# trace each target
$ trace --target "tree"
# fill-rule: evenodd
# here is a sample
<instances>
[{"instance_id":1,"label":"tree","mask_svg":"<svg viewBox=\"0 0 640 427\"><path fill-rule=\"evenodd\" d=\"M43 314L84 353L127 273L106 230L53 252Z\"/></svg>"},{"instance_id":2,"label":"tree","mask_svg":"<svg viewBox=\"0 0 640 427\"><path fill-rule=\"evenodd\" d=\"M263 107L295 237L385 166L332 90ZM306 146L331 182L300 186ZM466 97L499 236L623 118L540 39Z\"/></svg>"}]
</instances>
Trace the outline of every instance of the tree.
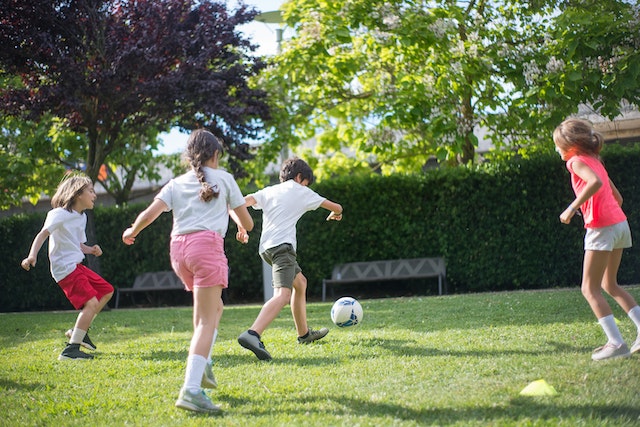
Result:
<instances>
[{"instance_id":1,"label":"tree","mask_svg":"<svg viewBox=\"0 0 640 427\"><path fill-rule=\"evenodd\" d=\"M577 111L578 102L590 106L595 114L613 120L626 108L637 108L640 104L640 2L619 0L603 2L587 0L579 2L566 0L560 6L560 12L554 16L551 31L540 47L548 61L530 63L532 89L525 98L527 104L534 104L536 96L545 96L547 103L568 114ZM557 71L549 74L549 68Z\"/></svg>"},{"instance_id":2,"label":"tree","mask_svg":"<svg viewBox=\"0 0 640 427\"><path fill-rule=\"evenodd\" d=\"M480 159L474 154L479 142L474 131L482 130L495 147L514 153L522 153L541 145L548 145L551 130L583 102L592 101L619 108L621 99L637 89L638 62L621 61L621 73L612 73L608 80L625 79L615 87L607 84L601 73L582 74L584 63L597 57L586 48L597 46L602 53L610 46L620 46L619 40L633 39L623 49L627 58L638 54L632 48L640 33L635 25L618 28L638 10L624 1L602 2L586 7L568 2L505 0L497 3L485 0L392 1L348 0L325 1L293 0L284 5L283 18L294 34L264 72L260 82L275 101L269 135L271 152L285 141L291 146L299 148L305 139L315 138L317 169L322 174L375 170L385 173L421 170L430 158L453 165L469 164ZM604 58L615 57L616 47L602 54ZM589 84L581 82L584 75Z\"/></svg>"},{"instance_id":3,"label":"tree","mask_svg":"<svg viewBox=\"0 0 640 427\"><path fill-rule=\"evenodd\" d=\"M145 153L158 143L149 135L176 125L186 130L204 126L222 137L232 158L230 163L237 175L242 173L242 162L248 156L242 138L255 136L268 112L262 91L248 87L247 79L263 67L259 60L249 55L253 46L236 31L236 27L251 20L256 13L243 5L230 14L224 2L185 0L140 0L133 2L113 0L0 0L0 76L20 76L21 85L4 85L0 94L0 108L5 114L37 122L47 115L61 118L70 131L82 136L82 149L85 172L95 181L103 164L110 158L147 160ZM131 179L127 178L115 191L126 192ZM77 142L71 141L67 151L77 152ZM135 163L130 169L136 174L143 164Z\"/></svg>"}]
</instances>

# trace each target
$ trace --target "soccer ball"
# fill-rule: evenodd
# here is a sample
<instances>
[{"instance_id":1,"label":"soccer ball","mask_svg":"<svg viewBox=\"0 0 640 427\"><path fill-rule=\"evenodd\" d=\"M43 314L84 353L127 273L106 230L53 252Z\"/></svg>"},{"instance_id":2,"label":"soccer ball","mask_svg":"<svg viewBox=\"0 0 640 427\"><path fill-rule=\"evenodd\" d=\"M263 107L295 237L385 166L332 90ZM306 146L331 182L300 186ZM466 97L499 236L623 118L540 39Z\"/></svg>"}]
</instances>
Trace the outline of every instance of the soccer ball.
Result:
<instances>
[{"instance_id":1,"label":"soccer ball","mask_svg":"<svg viewBox=\"0 0 640 427\"><path fill-rule=\"evenodd\" d=\"M343 297L334 302L331 311L331 318L334 324L340 327L348 327L356 325L362 321L363 317L363 311L362 307L358 301L351 297Z\"/></svg>"}]
</instances>

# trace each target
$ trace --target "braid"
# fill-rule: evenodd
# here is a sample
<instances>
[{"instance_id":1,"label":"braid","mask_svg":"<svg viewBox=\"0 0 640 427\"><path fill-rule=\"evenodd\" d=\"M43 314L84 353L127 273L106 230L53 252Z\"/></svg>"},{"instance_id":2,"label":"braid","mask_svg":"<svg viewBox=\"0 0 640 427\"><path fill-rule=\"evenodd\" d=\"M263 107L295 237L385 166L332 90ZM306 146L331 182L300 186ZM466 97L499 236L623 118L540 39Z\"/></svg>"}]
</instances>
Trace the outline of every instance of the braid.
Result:
<instances>
[{"instance_id":1,"label":"braid","mask_svg":"<svg viewBox=\"0 0 640 427\"><path fill-rule=\"evenodd\" d=\"M217 151L222 153L222 145L217 137L211 133L203 129L199 129L192 132L187 143L187 147L185 156L191 165L199 181L202 185L199 195L200 199L206 202L218 197L220 193L219 188L217 184L211 185L206 179L203 168L204 163L215 156Z\"/></svg>"}]
</instances>

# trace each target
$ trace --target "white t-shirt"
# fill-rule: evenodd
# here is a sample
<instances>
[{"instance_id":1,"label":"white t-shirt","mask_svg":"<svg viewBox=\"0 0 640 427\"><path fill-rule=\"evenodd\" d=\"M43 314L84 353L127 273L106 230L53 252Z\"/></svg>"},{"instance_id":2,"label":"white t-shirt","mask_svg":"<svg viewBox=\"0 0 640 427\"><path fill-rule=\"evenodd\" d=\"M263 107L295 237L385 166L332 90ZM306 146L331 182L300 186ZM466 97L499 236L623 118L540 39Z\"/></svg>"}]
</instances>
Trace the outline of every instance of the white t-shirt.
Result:
<instances>
[{"instance_id":1,"label":"white t-shirt","mask_svg":"<svg viewBox=\"0 0 640 427\"><path fill-rule=\"evenodd\" d=\"M205 179L213 186L217 185L220 195L208 202L202 201L199 196L202 185L198 180L193 170L171 180L162 188L156 197L166 203L169 209L173 211L173 226L171 234L173 236L208 230L218 232L223 238L228 230L229 219L228 210L244 205L245 201L237 183L231 174L223 170L204 167Z\"/></svg>"},{"instance_id":2,"label":"white t-shirt","mask_svg":"<svg viewBox=\"0 0 640 427\"><path fill-rule=\"evenodd\" d=\"M86 214L74 211L70 212L63 208L55 208L48 212L43 227L50 233L48 245L48 249L50 262L50 271L55 281L58 282L74 271L77 265L83 261L85 256L81 249L81 244L86 242L86 235L85 231L87 220Z\"/></svg>"},{"instance_id":3,"label":"white t-shirt","mask_svg":"<svg viewBox=\"0 0 640 427\"><path fill-rule=\"evenodd\" d=\"M284 243L291 243L295 251L297 246L296 233L296 225L298 220L308 211L316 210L326 199L307 187L300 184L293 180L289 180L282 183L265 188L252 194L257 203L253 205L254 209L263 209L262 233L260 238L259 253Z\"/></svg>"}]
</instances>

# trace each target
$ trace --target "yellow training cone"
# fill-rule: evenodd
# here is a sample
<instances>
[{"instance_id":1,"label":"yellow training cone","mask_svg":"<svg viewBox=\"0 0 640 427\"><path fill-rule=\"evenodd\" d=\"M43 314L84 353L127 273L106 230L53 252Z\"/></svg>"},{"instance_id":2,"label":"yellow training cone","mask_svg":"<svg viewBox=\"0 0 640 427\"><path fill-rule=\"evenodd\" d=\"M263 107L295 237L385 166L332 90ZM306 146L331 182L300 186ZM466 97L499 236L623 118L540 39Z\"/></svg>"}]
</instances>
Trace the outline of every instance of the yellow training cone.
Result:
<instances>
[{"instance_id":1,"label":"yellow training cone","mask_svg":"<svg viewBox=\"0 0 640 427\"><path fill-rule=\"evenodd\" d=\"M557 395L557 391L543 379L539 379L541 380L534 381L527 385L520 393L520 395L525 396L552 396Z\"/></svg>"}]
</instances>

